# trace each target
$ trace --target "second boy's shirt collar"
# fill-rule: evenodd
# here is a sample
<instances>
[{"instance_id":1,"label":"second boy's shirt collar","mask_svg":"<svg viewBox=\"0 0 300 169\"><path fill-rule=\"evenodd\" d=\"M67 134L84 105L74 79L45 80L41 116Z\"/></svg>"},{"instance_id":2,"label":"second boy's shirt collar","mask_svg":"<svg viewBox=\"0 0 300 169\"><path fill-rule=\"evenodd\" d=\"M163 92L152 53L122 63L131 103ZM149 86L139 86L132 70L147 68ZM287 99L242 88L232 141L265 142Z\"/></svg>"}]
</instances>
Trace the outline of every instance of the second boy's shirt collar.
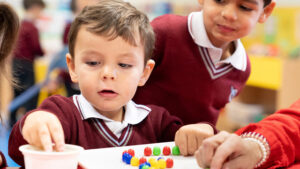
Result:
<instances>
[{"instance_id":1,"label":"second boy's shirt collar","mask_svg":"<svg viewBox=\"0 0 300 169\"><path fill-rule=\"evenodd\" d=\"M201 12L192 12L188 17L188 29L189 31L191 36L196 44L203 47L208 48L209 53L214 64L217 66L224 63L230 64L234 67L239 70L245 71L247 66L247 56L244 48L240 40L233 41L236 47L236 48L235 52L229 57L226 59L221 61L222 51L222 49L215 47L210 41L207 35L203 20L203 13Z\"/></svg>"},{"instance_id":2,"label":"second boy's shirt collar","mask_svg":"<svg viewBox=\"0 0 300 169\"><path fill-rule=\"evenodd\" d=\"M149 107L142 105L135 104L133 101L130 101L126 104L125 109L125 113L124 120L121 122L124 123L134 125L139 123L145 119L148 115L151 110ZM94 118L101 119L107 122L113 122L115 121L104 116L97 112L95 108L87 101L83 95L74 95L73 97L73 101L78 109L81 111L82 115L84 120L91 118Z\"/></svg>"}]
</instances>

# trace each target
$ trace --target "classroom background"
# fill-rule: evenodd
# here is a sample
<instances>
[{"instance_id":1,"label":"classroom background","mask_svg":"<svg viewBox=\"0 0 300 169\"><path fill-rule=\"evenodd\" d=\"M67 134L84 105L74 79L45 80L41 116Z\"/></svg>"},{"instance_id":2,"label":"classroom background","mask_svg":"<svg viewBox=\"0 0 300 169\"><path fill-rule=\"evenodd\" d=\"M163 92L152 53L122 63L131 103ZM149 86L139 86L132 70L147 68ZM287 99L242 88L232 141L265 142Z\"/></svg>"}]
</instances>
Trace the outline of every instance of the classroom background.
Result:
<instances>
[{"instance_id":1,"label":"classroom background","mask_svg":"<svg viewBox=\"0 0 300 169\"><path fill-rule=\"evenodd\" d=\"M231 132L241 127L250 123L259 121L269 114L273 113L276 109L287 107L299 98L300 93L300 1L294 0L277 0L277 6L271 16L265 24L258 24L255 30L247 37L242 40L250 58L252 67L251 74L246 86L239 96L226 106L221 113L217 126L218 130L226 130ZM40 40L43 48L46 52L45 56L40 58L35 61L35 75L37 83L42 84L47 75L52 76L55 71L48 72L50 64L64 48L62 41L63 32L66 23L71 21L74 17L69 6L70 0L44 0L47 5L42 15L37 22L37 26L40 32ZM187 15L191 12L201 10L197 0L153 0L149 1L143 0L126 0L145 13L152 19L160 15L171 13L182 15ZM7 124L9 113L9 103L13 100L12 90L5 78L0 77L0 82L1 112L4 112L4 119L1 123L0 128L0 148L7 156L7 144L10 128ZM38 104L40 103L51 94L59 94L66 95L66 87L62 85L50 93L44 86L39 90L38 97ZM8 3L12 5L22 19L24 12L22 8L22 0L0 0ZM9 166L18 166L10 159L8 159Z\"/></svg>"}]
</instances>

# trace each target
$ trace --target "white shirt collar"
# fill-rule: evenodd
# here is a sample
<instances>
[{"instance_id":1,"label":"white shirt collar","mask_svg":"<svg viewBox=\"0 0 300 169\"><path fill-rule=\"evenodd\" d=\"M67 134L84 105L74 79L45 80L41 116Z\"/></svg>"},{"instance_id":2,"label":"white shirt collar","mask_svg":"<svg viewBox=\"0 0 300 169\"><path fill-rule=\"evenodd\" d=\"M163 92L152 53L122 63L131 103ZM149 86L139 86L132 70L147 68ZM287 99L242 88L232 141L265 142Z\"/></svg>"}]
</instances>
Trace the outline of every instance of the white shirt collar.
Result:
<instances>
[{"instance_id":1,"label":"white shirt collar","mask_svg":"<svg viewBox=\"0 0 300 169\"><path fill-rule=\"evenodd\" d=\"M142 105L136 104L131 100L126 104L125 109L125 114L124 119L122 123L125 123L134 125L139 123L145 119L148 115L151 110L149 107ZM113 122L114 120L108 118L97 112L97 110L87 101L83 95L74 95L73 97L73 101L76 106L81 113L82 113L83 119L83 120L91 118L96 118L101 119L107 122Z\"/></svg>"},{"instance_id":2,"label":"white shirt collar","mask_svg":"<svg viewBox=\"0 0 300 169\"><path fill-rule=\"evenodd\" d=\"M214 46L209 39L204 25L203 18L203 13L202 11L200 12L192 12L188 17L188 29L192 38L197 45L200 46L208 48L211 58L213 61L215 65L217 65L221 63L228 63L232 65L234 67L239 70L245 71L247 66L247 55L245 50L240 40L239 39L233 42L236 46L236 48L235 52L231 56L224 60L220 61L222 53L222 49Z\"/></svg>"}]
</instances>

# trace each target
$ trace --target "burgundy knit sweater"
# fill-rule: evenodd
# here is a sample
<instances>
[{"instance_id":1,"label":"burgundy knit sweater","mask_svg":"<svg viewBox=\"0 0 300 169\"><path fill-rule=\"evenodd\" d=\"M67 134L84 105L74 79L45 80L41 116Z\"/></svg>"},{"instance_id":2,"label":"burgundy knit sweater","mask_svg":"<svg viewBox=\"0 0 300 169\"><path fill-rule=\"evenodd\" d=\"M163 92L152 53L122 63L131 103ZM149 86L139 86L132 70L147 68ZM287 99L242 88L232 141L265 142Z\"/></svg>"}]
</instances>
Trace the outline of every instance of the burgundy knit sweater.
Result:
<instances>
[{"instance_id":1,"label":"burgundy knit sweater","mask_svg":"<svg viewBox=\"0 0 300 169\"><path fill-rule=\"evenodd\" d=\"M27 60L33 62L36 56L41 56L44 54L41 48L39 37L39 33L38 30L32 22L27 20L23 20L21 24L18 38L14 53L14 56L15 58Z\"/></svg>"},{"instance_id":2,"label":"burgundy knit sweater","mask_svg":"<svg viewBox=\"0 0 300 169\"><path fill-rule=\"evenodd\" d=\"M173 141L176 131L182 126L182 122L176 117L172 116L163 108L152 105L146 105L152 110L146 118L140 123L136 125L130 125L123 130L122 134L119 139L110 131L103 121L100 120L100 125L98 122L99 120L92 118L86 120L82 120L82 116L73 102L72 97L68 98L61 96L52 96L44 101L37 110L42 110L54 113L59 119L63 127L65 138L65 143L79 145L87 149L101 148L117 146L121 146L143 144L160 142ZM23 167L24 163L22 153L18 149L20 145L28 144L23 138L21 131L24 121L31 112L26 114L23 118L14 125L9 140L9 154L13 160ZM102 133L106 131L108 135Z\"/></svg>"},{"instance_id":3,"label":"burgundy knit sweater","mask_svg":"<svg viewBox=\"0 0 300 169\"><path fill-rule=\"evenodd\" d=\"M145 86L139 88L133 100L137 103L142 104L152 104L164 107L173 115L177 116L186 124L201 122L208 122L214 125L216 122L220 111L231 98L238 94L243 87L250 73L250 65L249 58L247 58L247 66L246 71L241 71L229 65L225 65L217 68L213 66L206 48L197 45L193 40L188 30L188 20L186 16L164 15L152 21L152 25L156 35L156 45L153 59L155 60L156 64L152 73Z\"/></svg>"}]
</instances>

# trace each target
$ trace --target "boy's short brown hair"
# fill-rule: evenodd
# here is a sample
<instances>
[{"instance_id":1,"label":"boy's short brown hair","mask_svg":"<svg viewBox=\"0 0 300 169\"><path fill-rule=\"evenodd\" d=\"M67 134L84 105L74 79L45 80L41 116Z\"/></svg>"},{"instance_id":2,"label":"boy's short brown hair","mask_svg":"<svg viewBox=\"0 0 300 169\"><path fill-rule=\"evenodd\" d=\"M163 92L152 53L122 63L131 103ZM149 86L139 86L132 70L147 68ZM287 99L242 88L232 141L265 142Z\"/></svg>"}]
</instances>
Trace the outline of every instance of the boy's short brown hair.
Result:
<instances>
[{"instance_id":1,"label":"boy's short brown hair","mask_svg":"<svg viewBox=\"0 0 300 169\"><path fill-rule=\"evenodd\" d=\"M74 50L76 42L77 35L82 25L86 26L88 32L107 37L112 40L118 37L121 37L130 44L135 46L140 43L144 46L145 63L151 58L152 52L154 47L155 39L154 33L150 24L149 20L145 14L139 11L134 7L130 4L121 0L102 0L95 5L85 7L77 17L76 17L71 26L68 37L69 41L69 51L72 57L74 57ZM136 33L139 33L140 38L141 42L137 41Z\"/></svg>"},{"instance_id":2,"label":"boy's short brown hair","mask_svg":"<svg viewBox=\"0 0 300 169\"><path fill-rule=\"evenodd\" d=\"M38 6L42 8L45 8L46 5L44 1L42 0L23 0L23 6L25 10L27 10L34 6Z\"/></svg>"}]
</instances>

